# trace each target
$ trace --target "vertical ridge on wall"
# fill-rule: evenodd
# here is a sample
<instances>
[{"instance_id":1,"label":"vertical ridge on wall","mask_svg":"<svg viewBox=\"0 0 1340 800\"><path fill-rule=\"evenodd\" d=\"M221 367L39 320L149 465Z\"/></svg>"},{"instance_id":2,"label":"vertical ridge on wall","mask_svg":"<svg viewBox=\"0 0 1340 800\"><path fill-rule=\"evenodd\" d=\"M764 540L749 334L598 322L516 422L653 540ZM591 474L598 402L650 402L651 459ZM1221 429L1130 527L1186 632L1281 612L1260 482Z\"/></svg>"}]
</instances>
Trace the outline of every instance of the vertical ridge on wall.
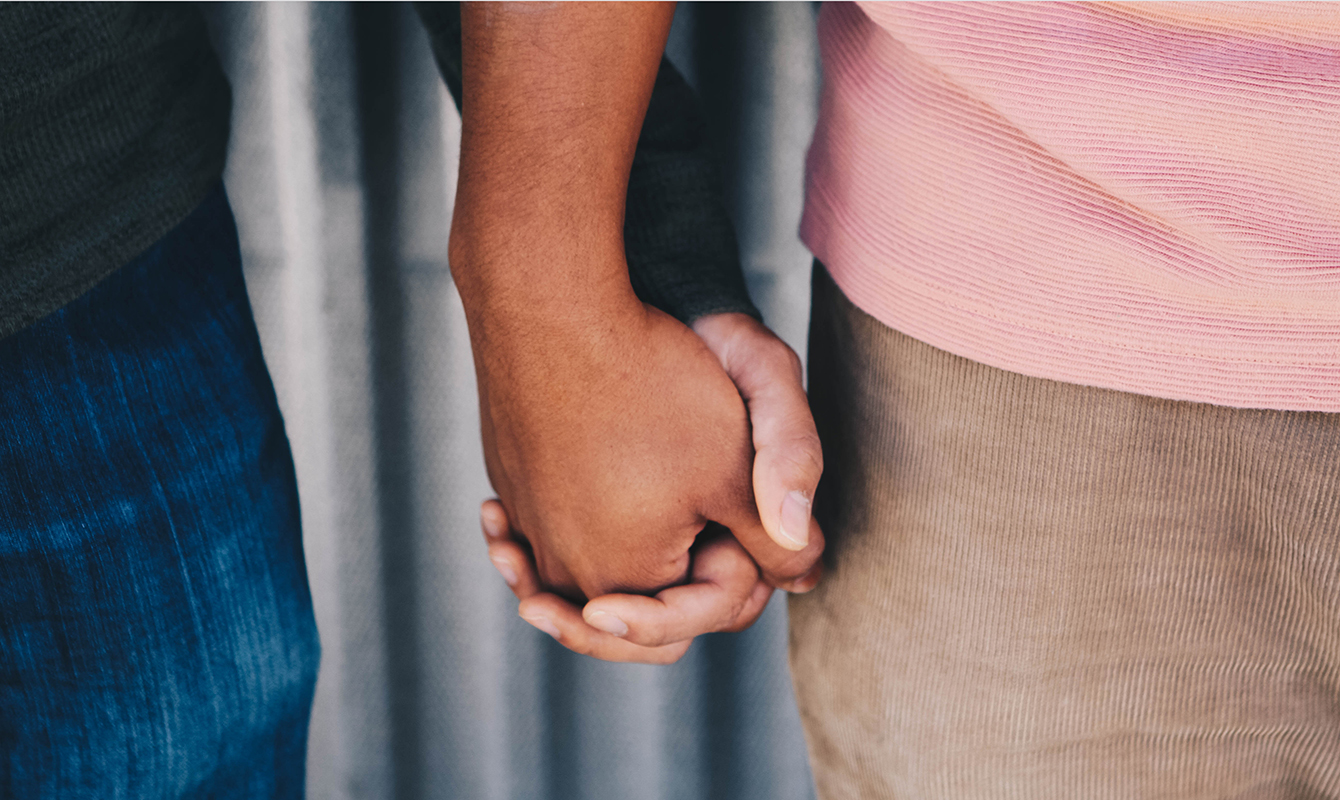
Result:
<instances>
[{"instance_id":1,"label":"vertical ridge on wall","mask_svg":"<svg viewBox=\"0 0 1340 800\"><path fill-rule=\"evenodd\" d=\"M309 750L309 793L314 797L390 797L392 773L385 632L371 397L372 361L364 235L357 110L354 101L352 32L347 6L235 4L207 8L210 28L234 91L233 128L225 180L235 210L249 291L294 453L301 496L306 556L323 648Z\"/></svg>"},{"instance_id":2,"label":"vertical ridge on wall","mask_svg":"<svg viewBox=\"0 0 1340 800\"><path fill-rule=\"evenodd\" d=\"M680 663L668 668L601 663L573 655L516 617L514 600L489 563L477 523L478 502L490 495L480 447L474 376L464 315L450 275L446 248L456 176L460 121L441 83L417 16L403 4L240 4L206 7L211 31L234 90L233 130L225 179L238 221L249 289L296 458L309 574L324 648L307 763L312 798L466 798L534 800L810 799L813 794L786 664L785 609L780 596L756 626L744 634L703 636ZM808 257L796 239L804 151L817 102L818 76L810 5L684 6L678 12L669 53L701 91L726 164L725 177L751 287L767 319L794 346L802 346L808 303Z\"/></svg>"}]
</instances>

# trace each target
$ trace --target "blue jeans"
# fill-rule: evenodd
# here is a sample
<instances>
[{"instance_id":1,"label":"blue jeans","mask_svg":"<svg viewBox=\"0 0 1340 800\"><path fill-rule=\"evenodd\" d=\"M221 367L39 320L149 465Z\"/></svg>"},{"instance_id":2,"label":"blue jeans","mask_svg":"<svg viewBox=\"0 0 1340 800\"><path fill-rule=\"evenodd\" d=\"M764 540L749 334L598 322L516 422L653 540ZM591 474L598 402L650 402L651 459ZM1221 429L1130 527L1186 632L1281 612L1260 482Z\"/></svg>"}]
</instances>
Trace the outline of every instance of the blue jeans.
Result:
<instances>
[{"instance_id":1,"label":"blue jeans","mask_svg":"<svg viewBox=\"0 0 1340 800\"><path fill-rule=\"evenodd\" d=\"M301 547L298 503L291 454L245 292L233 216L221 186L165 238L79 299L0 343L0 798L241 798L302 797L308 720L320 653Z\"/></svg>"}]
</instances>

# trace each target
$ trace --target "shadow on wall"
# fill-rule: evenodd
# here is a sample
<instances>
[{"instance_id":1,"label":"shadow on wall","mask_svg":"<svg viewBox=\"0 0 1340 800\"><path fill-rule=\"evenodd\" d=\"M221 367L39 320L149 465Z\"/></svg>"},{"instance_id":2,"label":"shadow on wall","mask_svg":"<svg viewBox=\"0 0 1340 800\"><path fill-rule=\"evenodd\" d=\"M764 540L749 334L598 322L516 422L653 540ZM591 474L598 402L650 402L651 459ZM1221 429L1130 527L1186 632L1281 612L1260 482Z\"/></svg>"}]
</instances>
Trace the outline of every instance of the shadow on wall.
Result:
<instances>
[{"instance_id":1,"label":"shadow on wall","mask_svg":"<svg viewBox=\"0 0 1340 800\"><path fill-rule=\"evenodd\" d=\"M745 634L704 636L680 663L669 668L606 664L574 656L516 617L514 600L487 560L477 521L478 503L490 494L480 452L474 378L464 318L447 269L446 241L455 182L459 119L434 68L425 35L410 7L398 4L241 4L207 7L211 32L234 90L233 131L225 180L237 215L249 290L295 453L302 499L308 567L324 648L309 751L309 795L314 798L521 798L805 800L813 795L785 659L785 608L777 603ZM808 255L795 237L801 206L803 155L814 123L819 81L811 4L681 4L667 51L701 93L723 160L728 204L734 214L750 288L769 322L802 353L808 306Z\"/></svg>"}]
</instances>

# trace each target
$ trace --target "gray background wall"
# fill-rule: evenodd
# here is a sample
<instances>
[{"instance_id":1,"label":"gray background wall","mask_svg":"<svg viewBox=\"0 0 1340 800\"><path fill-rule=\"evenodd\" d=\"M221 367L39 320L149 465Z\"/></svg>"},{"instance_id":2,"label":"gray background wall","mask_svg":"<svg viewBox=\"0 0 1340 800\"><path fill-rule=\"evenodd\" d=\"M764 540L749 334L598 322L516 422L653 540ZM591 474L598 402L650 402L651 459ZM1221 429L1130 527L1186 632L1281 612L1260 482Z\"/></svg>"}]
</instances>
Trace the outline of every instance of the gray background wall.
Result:
<instances>
[{"instance_id":1,"label":"gray background wall","mask_svg":"<svg viewBox=\"0 0 1340 800\"><path fill-rule=\"evenodd\" d=\"M295 454L303 508L307 561L324 649L309 751L309 795L314 798L584 798L618 800L689 798L804 800L813 794L786 664L784 604L780 597L746 634L703 636L683 660L670 668L608 664L574 656L516 617L514 600L489 563L478 529L477 505L490 494L480 453L474 381L464 317L447 268L447 238L456 178L459 119L432 63L425 34L407 5L286 4L211 6L205 12L234 92L233 128L226 182L238 221L248 285ZM797 240L805 149L815 118L819 79L812 4L681 5L667 51L702 94L720 150L749 284L769 323L802 353L808 302L808 256Z\"/></svg>"}]
</instances>

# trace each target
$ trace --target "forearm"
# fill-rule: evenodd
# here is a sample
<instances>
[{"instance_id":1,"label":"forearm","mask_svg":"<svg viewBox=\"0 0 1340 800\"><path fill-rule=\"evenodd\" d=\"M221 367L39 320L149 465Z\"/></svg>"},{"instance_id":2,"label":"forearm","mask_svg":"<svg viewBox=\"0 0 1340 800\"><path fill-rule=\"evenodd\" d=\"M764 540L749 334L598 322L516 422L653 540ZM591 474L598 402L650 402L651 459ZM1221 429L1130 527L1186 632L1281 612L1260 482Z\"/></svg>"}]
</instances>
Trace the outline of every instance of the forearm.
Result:
<instances>
[{"instance_id":1,"label":"forearm","mask_svg":"<svg viewBox=\"0 0 1340 800\"><path fill-rule=\"evenodd\" d=\"M761 319L745 288L733 226L724 205L719 170L698 98L673 65L662 58L638 141L629 178L624 226L624 251L633 288L639 299L689 324L707 315L736 311ZM460 2L420 2L415 6L427 29L437 63L458 111L462 108L462 38Z\"/></svg>"},{"instance_id":2,"label":"forearm","mask_svg":"<svg viewBox=\"0 0 1340 800\"><path fill-rule=\"evenodd\" d=\"M622 231L629 170L673 10L671 5L631 3L543 5L467 4L463 7L463 124L460 180L451 236L451 265L474 329L504 319L592 315L592 322L604 311L636 306L623 255Z\"/></svg>"}]
</instances>

